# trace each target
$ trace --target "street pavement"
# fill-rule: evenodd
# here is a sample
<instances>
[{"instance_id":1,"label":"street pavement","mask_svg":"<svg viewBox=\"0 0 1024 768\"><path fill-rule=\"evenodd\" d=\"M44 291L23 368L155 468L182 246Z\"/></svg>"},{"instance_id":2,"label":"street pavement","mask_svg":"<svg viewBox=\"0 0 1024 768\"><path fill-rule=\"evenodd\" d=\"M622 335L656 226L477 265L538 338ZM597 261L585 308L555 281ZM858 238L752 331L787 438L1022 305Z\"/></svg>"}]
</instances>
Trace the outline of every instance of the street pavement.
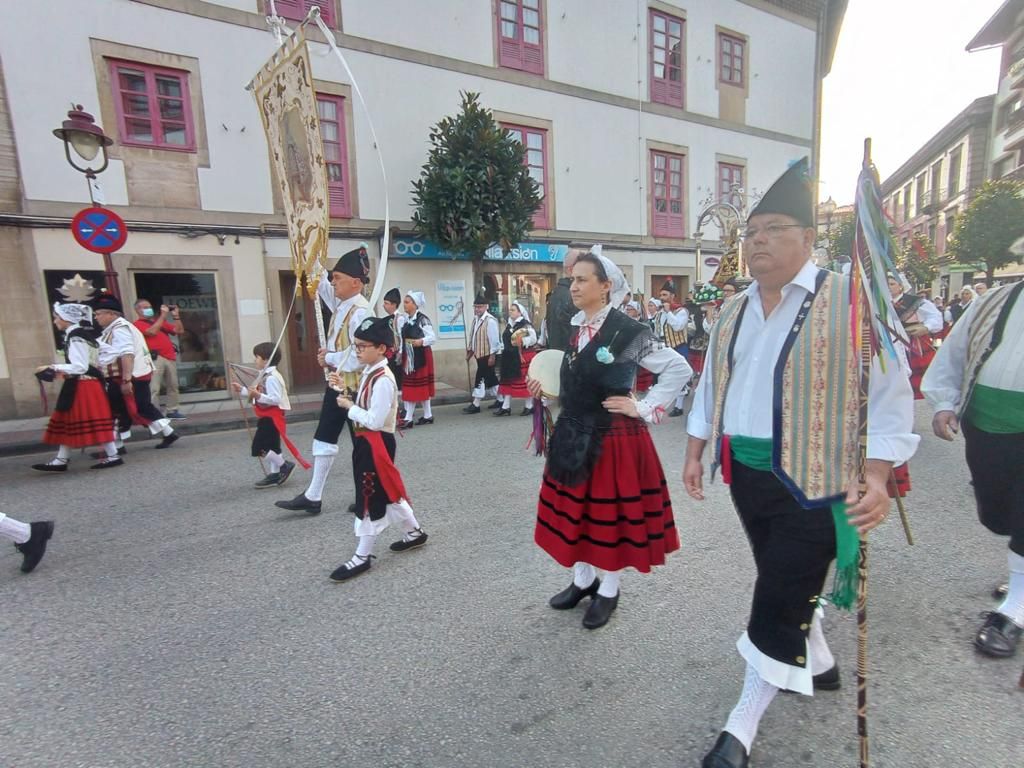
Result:
<instances>
[{"instance_id":1,"label":"street pavement","mask_svg":"<svg viewBox=\"0 0 1024 768\"><path fill-rule=\"evenodd\" d=\"M0 458L0 508L19 519L56 519L56 536L34 574L19 574L20 555L6 545L0 559L0 766L7 768L87 768L160 766L273 768L696 767L724 722L741 686L744 666L733 646L745 622L754 571L749 550L723 485L715 483L701 506L686 498L679 477L685 442L683 418L652 430L668 476L683 548L652 575L626 574L618 610L608 627L592 632L580 627L583 609L555 613L545 603L570 577L531 542L541 460L525 450L529 419L462 415L455 406L436 409L436 425L416 428L399 439L398 462L430 543L418 550L395 555L386 547L399 533L381 535L372 571L342 585L326 577L353 552L348 437L328 483L324 514L314 518L276 510L272 501L302 492L309 474L300 471L282 490L256 491L251 484L261 476L244 431L187 436L168 451L153 452L151 441L131 444L124 469L90 473L86 457L76 457L66 476L38 476L28 468L37 457ZM970 645L982 611L994 606L989 591L1006 576L1006 545L977 524L961 443L945 444L930 436L928 412L918 403L918 431L926 435L912 467L914 490L908 502L917 545L908 548L895 515L870 537L870 730L873 767L1020 766L1024 692L1016 687L1024 656L1001 662L977 656ZM778 696L763 721L751 761L755 767L857 766L854 670L855 618L829 609L825 628L844 675L841 692ZM315 425L301 422L292 429L298 445L308 450Z\"/></svg>"}]
</instances>

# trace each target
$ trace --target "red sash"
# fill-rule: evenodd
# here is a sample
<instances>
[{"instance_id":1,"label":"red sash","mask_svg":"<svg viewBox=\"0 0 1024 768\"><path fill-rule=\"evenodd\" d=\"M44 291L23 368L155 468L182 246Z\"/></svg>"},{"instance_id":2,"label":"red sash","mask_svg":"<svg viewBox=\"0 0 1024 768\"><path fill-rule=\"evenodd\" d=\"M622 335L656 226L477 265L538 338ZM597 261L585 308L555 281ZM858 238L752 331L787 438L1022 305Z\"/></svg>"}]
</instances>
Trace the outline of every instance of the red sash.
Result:
<instances>
[{"instance_id":1,"label":"red sash","mask_svg":"<svg viewBox=\"0 0 1024 768\"><path fill-rule=\"evenodd\" d=\"M370 446L375 470L390 503L395 503L404 498L409 500L400 474L393 462L383 442L381 433L377 431L356 429L354 437L366 439Z\"/></svg>"},{"instance_id":2,"label":"red sash","mask_svg":"<svg viewBox=\"0 0 1024 768\"><path fill-rule=\"evenodd\" d=\"M305 460L296 447L288 437L286 431L286 422L283 410L277 406L264 406L254 402L253 406L256 415L261 418L265 417L270 418L278 432L283 442L293 456L304 469L309 469L312 465Z\"/></svg>"}]
</instances>

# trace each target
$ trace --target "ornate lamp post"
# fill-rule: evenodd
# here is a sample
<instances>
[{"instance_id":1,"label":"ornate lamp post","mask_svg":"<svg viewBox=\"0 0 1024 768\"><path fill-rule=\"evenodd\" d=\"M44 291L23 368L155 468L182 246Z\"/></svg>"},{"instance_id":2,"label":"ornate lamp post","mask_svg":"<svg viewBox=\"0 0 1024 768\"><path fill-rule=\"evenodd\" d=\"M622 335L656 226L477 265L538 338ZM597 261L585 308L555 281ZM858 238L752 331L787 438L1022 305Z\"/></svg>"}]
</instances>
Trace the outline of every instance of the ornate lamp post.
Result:
<instances>
[{"instance_id":1,"label":"ornate lamp post","mask_svg":"<svg viewBox=\"0 0 1024 768\"><path fill-rule=\"evenodd\" d=\"M106 170L108 163L107 148L114 143L94 121L93 116L83 110L82 105L76 105L67 114L68 119L62 122L61 127L54 129L53 134L64 143L66 159L73 169L85 175L91 204L95 207L95 199L93 193L93 184L98 174ZM106 277L106 287L108 292L120 298L116 272L113 267L111 254L103 254Z\"/></svg>"}]
</instances>

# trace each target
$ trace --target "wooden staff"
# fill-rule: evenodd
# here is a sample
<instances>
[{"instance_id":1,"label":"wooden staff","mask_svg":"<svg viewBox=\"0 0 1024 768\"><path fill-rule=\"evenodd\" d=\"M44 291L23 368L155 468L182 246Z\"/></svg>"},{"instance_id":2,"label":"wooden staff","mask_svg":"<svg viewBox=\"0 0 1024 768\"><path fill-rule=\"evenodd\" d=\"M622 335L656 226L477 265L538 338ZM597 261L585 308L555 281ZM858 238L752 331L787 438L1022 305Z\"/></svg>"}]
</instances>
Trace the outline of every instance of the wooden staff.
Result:
<instances>
[{"instance_id":1,"label":"wooden staff","mask_svg":"<svg viewBox=\"0 0 1024 768\"><path fill-rule=\"evenodd\" d=\"M896 478L894 469L890 469L890 481L895 491L895 500L905 535L908 545L914 546L914 541L913 536L905 506L903 502L902 496L899 491L899 487Z\"/></svg>"}]
</instances>

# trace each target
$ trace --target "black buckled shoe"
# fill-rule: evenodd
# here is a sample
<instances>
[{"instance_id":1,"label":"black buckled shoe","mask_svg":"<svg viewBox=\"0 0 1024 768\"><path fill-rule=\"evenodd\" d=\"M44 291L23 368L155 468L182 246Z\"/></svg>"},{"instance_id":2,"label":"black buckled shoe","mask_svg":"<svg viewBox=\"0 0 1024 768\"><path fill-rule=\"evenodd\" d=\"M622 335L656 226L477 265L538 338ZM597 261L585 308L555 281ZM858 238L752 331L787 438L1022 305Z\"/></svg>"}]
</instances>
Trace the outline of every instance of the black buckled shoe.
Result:
<instances>
[{"instance_id":1,"label":"black buckled shoe","mask_svg":"<svg viewBox=\"0 0 1024 768\"><path fill-rule=\"evenodd\" d=\"M112 459L106 459L90 466L90 469L99 470L107 469L124 465L124 461L119 456Z\"/></svg>"},{"instance_id":2,"label":"black buckled shoe","mask_svg":"<svg viewBox=\"0 0 1024 768\"><path fill-rule=\"evenodd\" d=\"M701 763L701 768L747 768L749 761L746 749L740 741L730 733L723 731L710 752L706 754Z\"/></svg>"},{"instance_id":3,"label":"black buckled shoe","mask_svg":"<svg viewBox=\"0 0 1024 768\"><path fill-rule=\"evenodd\" d=\"M91 458L95 460L100 460L106 458L106 452L94 452L90 454ZM125 446L120 446L122 447L117 448L117 456L124 456L128 453Z\"/></svg>"},{"instance_id":4,"label":"black buckled shoe","mask_svg":"<svg viewBox=\"0 0 1024 768\"><path fill-rule=\"evenodd\" d=\"M533 409L531 408L527 408L523 407L525 408L521 411L520 416L532 416L533 414Z\"/></svg>"},{"instance_id":5,"label":"black buckled shoe","mask_svg":"<svg viewBox=\"0 0 1024 768\"><path fill-rule=\"evenodd\" d=\"M258 489L266 489L280 485L280 473L269 473L262 479L254 483L254 487Z\"/></svg>"},{"instance_id":6,"label":"black buckled shoe","mask_svg":"<svg viewBox=\"0 0 1024 768\"><path fill-rule=\"evenodd\" d=\"M369 570L371 566L371 561L376 556L370 555L364 558L358 555L354 555L351 559L339 567L330 574L330 580L337 582L343 582Z\"/></svg>"},{"instance_id":7,"label":"black buckled shoe","mask_svg":"<svg viewBox=\"0 0 1024 768\"><path fill-rule=\"evenodd\" d=\"M165 449L169 447L181 437L175 432L173 432L169 435L165 436L157 446L154 447L157 449Z\"/></svg>"},{"instance_id":8,"label":"black buckled shoe","mask_svg":"<svg viewBox=\"0 0 1024 768\"><path fill-rule=\"evenodd\" d=\"M566 588L549 599L549 606L554 609L559 610L567 610L575 608L582 599L588 596L594 598L600 585L600 579L595 577L591 585L586 588L580 588L573 582Z\"/></svg>"},{"instance_id":9,"label":"black buckled shoe","mask_svg":"<svg viewBox=\"0 0 1024 768\"><path fill-rule=\"evenodd\" d=\"M419 533L410 539L403 538L393 543L389 547L391 551L398 552L407 551L424 545L428 539L428 535L421 529L417 528L413 533Z\"/></svg>"},{"instance_id":10,"label":"black buckled shoe","mask_svg":"<svg viewBox=\"0 0 1024 768\"><path fill-rule=\"evenodd\" d=\"M56 460L54 462L35 464L31 467L33 470L46 473L60 473L68 471L68 461L61 462Z\"/></svg>"},{"instance_id":11,"label":"black buckled shoe","mask_svg":"<svg viewBox=\"0 0 1024 768\"><path fill-rule=\"evenodd\" d=\"M813 676L813 686L814 690L833 691L841 688L841 679L838 665L834 665L831 669Z\"/></svg>"},{"instance_id":12,"label":"black buckled shoe","mask_svg":"<svg viewBox=\"0 0 1024 768\"><path fill-rule=\"evenodd\" d=\"M434 424L434 418L421 417L415 421L416 425L421 426L426 425L430 425Z\"/></svg>"},{"instance_id":13,"label":"black buckled shoe","mask_svg":"<svg viewBox=\"0 0 1024 768\"><path fill-rule=\"evenodd\" d=\"M471 404L463 408L462 411L465 414L479 414L481 411L480 407L471 403Z\"/></svg>"},{"instance_id":14,"label":"black buckled shoe","mask_svg":"<svg viewBox=\"0 0 1024 768\"><path fill-rule=\"evenodd\" d=\"M616 610L619 597L618 593L613 597L606 597L596 593L583 618L582 623L585 628L593 630L601 627L607 624L613 612Z\"/></svg>"},{"instance_id":15,"label":"black buckled shoe","mask_svg":"<svg viewBox=\"0 0 1024 768\"><path fill-rule=\"evenodd\" d=\"M30 522L30 539L24 543L15 545L16 549L23 554L23 560L20 570L24 573L30 573L39 563L45 553L48 541L52 536L55 526L53 521Z\"/></svg>"},{"instance_id":16,"label":"black buckled shoe","mask_svg":"<svg viewBox=\"0 0 1024 768\"><path fill-rule=\"evenodd\" d=\"M275 501L275 506L286 510L295 511L305 511L312 515L317 515L321 513L322 509L322 502L308 499L303 493L290 500Z\"/></svg>"},{"instance_id":17,"label":"black buckled shoe","mask_svg":"<svg viewBox=\"0 0 1024 768\"><path fill-rule=\"evenodd\" d=\"M488 407L489 410L496 410L502 407L502 399L495 399Z\"/></svg>"},{"instance_id":18,"label":"black buckled shoe","mask_svg":"<svg viewBox=\"0 0 1024 768\"><path fill-rule=\"evenodd\" d=\"M982 653L989 656L999 658L1006 658L1014 655L1024 629L1004 614L995 611L988 613L985 623L977 634L974 641L976 648Z\"/></svg>"},{"instance_id":19,"label":"black buckled shoe","mask_svg":"<svg viewBox=\"0 0 1024 768\"><path fill-rule=\"evenodd\" d=\"M408 420L404 420L398 425L400 430L405 431L410 430L414 428L415 422L410 419Z\"/></svg>"},{"instance_id":20,"label":"black buckled shoe","mask_svg":"<svg viewBox=\"0 0 1024 768\"><path fill-rule=\"evenodd\" d=\"M493 413L494 417L511 416L511 409L500 408Z\"/></svg>"}]
</instances>

